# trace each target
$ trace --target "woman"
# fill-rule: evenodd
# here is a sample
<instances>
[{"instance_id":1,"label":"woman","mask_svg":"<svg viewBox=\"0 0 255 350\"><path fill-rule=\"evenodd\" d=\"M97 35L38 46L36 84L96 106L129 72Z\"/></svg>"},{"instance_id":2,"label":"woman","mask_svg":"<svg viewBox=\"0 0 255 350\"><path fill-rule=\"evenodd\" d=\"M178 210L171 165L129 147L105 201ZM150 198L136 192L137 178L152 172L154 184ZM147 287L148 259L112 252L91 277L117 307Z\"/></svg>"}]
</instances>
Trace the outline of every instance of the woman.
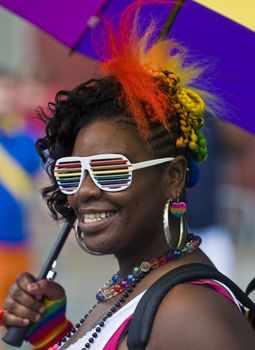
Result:
<instances>
[{"instance_id":1,"label":"woman","mask_svg":"<svg viewBox=\"0 0 255 350\"><path fill-rule=\"evenodd\" d=\"M34 324L27 340L37 349L58 349L56 342L61 341L61 349L127 349L126 338L122 333L130 321L136 306L145 291L164 274L178 266L190 263L202 263L212 266L211 262L199 248L200 238L187 233L185 217L185 187L194 185L197 180L197 170L196 163L206 158L206 144L201 129L204 123L204 102L194 90L187 88L198 75L199 70L195 65L183 67L182 53L167 57L172 46L166 41L149 46L148 42L153 31L151 26L140 41L132 28L132 7L125 12L120 25L119 36L115 36L109 25L108 59L102 62L101 69L104 74L102 78L85 83L70 91L60 91L50 106L51 118L42 115L47 123L46 136L36 144L53 184L43 191L49 207L55 218L63 217L69 220L76 214L76 237L82 249L94 254L115 254L119 264L119 270L97 293L98 304L74 327L65 317L65 293L62 287L55 282L46 280L35 282L33 277L27 273L21 274L11 288L4 306L4 322L5 326ZM254 349L255 338L251 327L244 318L234 297L225 287L211 281L177 285L163 300L156 315L147 349L229 349L233 350Z\"/></svg>"}]
</instances>

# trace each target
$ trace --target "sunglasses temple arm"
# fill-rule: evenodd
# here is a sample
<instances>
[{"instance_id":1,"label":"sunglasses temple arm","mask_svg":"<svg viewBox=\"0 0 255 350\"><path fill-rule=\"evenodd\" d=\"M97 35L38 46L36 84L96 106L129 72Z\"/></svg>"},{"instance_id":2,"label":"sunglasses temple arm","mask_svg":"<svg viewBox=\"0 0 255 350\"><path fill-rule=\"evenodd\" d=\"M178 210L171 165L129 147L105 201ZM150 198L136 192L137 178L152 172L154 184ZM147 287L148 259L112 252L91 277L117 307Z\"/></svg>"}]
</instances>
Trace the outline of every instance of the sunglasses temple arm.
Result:
<instances>
[{"instance_id":1,"label":"sunglasses temple arm","mask_svg":"<svg viewBox=\"0 0 255 350\"><path fill-rule=\"evenodd\" d=\"M55 267L56 261L73 226L75 219L75 217L67 222L63 225L54 244L47 259L42 268L37 278L39 280L47 278L49 274L53 275L56 273L52 269ZM13 326L8 328L8 330L1 340L10 345L20 347L23 341L29 330L30 326Z\"/></svg>"},{"instance_id":2,"label":"sunglasses temple arm","mask_svg":"<svg viewBox=\"0 0 255 350\"><path fill-rule=\"evenodd\" d=\"M133 164L133 170L149 167L155 165L161 164L166 162L174 160L174 157L170 157L166 158L154 159L137 163Z\"/></svg>"}]
</instances>

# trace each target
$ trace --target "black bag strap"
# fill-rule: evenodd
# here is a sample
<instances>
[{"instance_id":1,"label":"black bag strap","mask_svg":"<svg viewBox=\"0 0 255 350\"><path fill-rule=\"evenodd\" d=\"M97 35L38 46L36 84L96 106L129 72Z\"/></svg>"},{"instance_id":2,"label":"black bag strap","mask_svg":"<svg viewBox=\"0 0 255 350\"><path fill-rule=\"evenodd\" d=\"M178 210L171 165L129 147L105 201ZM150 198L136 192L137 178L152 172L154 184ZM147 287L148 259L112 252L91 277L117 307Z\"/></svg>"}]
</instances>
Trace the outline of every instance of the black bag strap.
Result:
<instances>
[{"instance_id":1,"label":"black bag strap","mask_svg":"<svg viewBox=\"0 0 255 350\"><path fill-rule=\"evenodd\" d=\"M213 279L223 283L232 291L241 304L251 310L252 314L255 314L255 305L251 300L234 282L214 268L204 264L193 263L180 266L168 272L154 283L145 293L136 307L134 314L129 326L127 341L128 349L131 350L144 350L148 342L155 315L159 305L166 294L175 286L182 283L203 279Z\"/></svg>"},{"instance_id":2,"label":"black bag strap","mask_svg":"<svg viewBox=\"0 0 255 350\"><path fill-rule=\"evenodd\" d=\"M248 295L254 291L255 289L255 277L249 284L246 289L245 293Z\"/></svg>"}]
</instances>

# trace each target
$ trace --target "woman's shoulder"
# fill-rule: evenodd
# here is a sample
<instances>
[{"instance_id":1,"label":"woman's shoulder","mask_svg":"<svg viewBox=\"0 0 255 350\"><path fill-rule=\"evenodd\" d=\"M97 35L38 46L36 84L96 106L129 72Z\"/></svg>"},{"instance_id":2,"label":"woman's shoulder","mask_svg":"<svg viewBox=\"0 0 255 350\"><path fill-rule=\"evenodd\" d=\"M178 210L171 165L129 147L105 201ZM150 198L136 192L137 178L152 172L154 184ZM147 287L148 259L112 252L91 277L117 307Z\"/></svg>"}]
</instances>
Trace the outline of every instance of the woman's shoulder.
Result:
<instances>
[{"instance_id":1,"label":"woman's shoulder","mask_svg":"<svg viewBox=\"0 0 255 350\"><path fill-rule=\"evenodd\" d=\"M146 349L150 350L155 349L172 349L185 350L193 347L197 350L203 349L212 350L230 349L233 350L254 350L255 346L255 334L251 327L235 304L216 290L205 286L189 284L181 284L172 289L165 297L162 301L158 309L153 325L149 343Z\"/></svg>"}]
</instances>

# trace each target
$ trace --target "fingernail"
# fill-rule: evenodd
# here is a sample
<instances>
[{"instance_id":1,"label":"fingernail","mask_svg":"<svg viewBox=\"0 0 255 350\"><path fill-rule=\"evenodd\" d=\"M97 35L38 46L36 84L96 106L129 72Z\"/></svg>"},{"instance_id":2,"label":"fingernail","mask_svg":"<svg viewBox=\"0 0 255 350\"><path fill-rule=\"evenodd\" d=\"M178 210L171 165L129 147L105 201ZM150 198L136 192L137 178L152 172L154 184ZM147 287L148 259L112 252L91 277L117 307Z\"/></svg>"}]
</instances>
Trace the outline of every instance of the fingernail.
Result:
<instances>
[{"instance_id":1,"label":"fingernail","mask_svg":"<svg viewBox=\"0 0 255 350\"><path fill-rule=\"evenodd\" d=\"M39 313L42 314L45 312L45 307L41 307L39 310Z\"/></svg>"},{"instance_id":2,"label":"fingernail","mask_svg":"<svg viewBox=\"0 0 255 350\"><path fill-rule=\"evenodd\" d=\"M29 319L23 319L22 323L25 325L28 325L30 323Z\"/></svg>"},{"instance_id":3,"label":"fingernail","mask_svg":"<svg viewBox=\"0 0 255 350\"><path fill-rule=\"evenodd\" d=\"M30 290L37 290L38 289L38 285L34 283L30 284L28 286Z\"/></svg>"},{"instance_id":4,"label":"fingernail","mask_svg":"<svg viewBox=\"0 0 255 350\"><path fill-rule=\"evenodd\" d=\"M36 323L37 322L41 319L41 318L42 317L38 314L39 315L36 315L34 319Z\"/></svg>"}]
</instances>

